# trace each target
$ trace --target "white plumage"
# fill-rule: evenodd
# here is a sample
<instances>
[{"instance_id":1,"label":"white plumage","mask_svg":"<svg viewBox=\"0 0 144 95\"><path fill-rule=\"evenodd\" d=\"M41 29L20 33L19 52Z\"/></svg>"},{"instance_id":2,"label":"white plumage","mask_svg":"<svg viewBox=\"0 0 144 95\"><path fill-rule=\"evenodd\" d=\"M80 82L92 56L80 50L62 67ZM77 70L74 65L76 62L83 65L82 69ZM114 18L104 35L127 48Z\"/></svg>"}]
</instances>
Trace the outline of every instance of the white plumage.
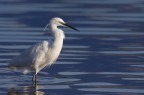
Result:
<instances>
[{"instance_id":1,"label":"white plumage","mask_svg":"<svg viewBox=\"0 0 144 95\"><path fill-rule=\"evenodd\" d=\"M48 41L43 40L45 41L40 42L26 50L22 53L10 61L10 64L7 66L12 70L19 70L26 74L30 72L35 72L35 73L32 80L36 82L36 77L38 72L46 66L50 66L55 62L59 55L61 51L63 44L63 39L65 38L64 31L56 27L59 26L66 26L78 31L78 30L71 26L65 23L61 18L56 17L51 19L49 24L47 25L45 29L49 26L49 28L53 37L53 42L52 40Z\"/></svg>"}]
</instances>

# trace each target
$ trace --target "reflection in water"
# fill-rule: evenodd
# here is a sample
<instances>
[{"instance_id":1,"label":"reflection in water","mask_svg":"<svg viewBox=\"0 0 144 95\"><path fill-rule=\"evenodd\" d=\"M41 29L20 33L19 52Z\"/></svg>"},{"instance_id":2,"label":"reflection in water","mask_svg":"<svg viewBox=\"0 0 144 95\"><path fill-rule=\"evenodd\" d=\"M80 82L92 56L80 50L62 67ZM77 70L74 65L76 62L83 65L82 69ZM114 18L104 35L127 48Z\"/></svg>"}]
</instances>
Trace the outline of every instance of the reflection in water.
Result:
<instances>
[{"instance_id":1,"label":"reflection in water","mask_svg":"<svg viewBox=\"0 0 144 95\"><path fill-rule=\"evenodd\" d=\"M34 85L32 86L22 86L14 87L9 89L7 95L44 95L44 92L43 92L38 89L41 89L43 87L39 85Z\"/></svg>"}]
</instances>

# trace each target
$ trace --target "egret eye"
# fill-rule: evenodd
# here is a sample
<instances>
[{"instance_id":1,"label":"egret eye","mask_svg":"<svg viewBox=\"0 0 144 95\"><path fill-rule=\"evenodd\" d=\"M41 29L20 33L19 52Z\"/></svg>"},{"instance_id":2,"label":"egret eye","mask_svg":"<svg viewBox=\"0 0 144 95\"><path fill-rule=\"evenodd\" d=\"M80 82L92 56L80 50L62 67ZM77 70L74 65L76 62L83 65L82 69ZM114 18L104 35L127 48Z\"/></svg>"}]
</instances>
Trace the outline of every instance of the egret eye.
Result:
<instances>
[{"instance_id":1,"label":"egret eye","mask_svg":"<svg viewBox=\"0 0 144 95\"><path fill-rule=\"evenodd\" d=\"M60 24L64 24L64 23L59 21Z\"/></svg>"}]
</instances>

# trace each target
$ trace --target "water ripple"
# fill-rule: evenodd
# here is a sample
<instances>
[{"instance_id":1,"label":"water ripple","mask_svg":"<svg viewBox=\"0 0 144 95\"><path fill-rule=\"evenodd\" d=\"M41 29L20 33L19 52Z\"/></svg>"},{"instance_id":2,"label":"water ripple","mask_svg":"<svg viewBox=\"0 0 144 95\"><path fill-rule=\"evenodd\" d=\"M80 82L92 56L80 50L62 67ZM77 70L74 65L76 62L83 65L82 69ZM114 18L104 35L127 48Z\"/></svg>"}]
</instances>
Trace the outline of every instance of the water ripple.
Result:
<instances>
[{"instance_id":1,"label":"water ripple","mask_svg":"<svg viewBox=\"0 0 144 95\"><path fill-rule=\"evenodd\" d=\"M144 15L143 11L144 5L144 0L76 0L61 0L57 1L35 0L37 1L29 0L1 0L0 9L1 16L0 17L0 84L0 95L4 95L8 94L11 95L15 94L30 95L67 95L65 94L74 95L143 95L144 93L143 86L144 76L143 53L144 55L143 40L144 30L143 26L144 18L143 20ZM27 75L23 75L18 72L13 72L8 69L7 66L9 60L18 55L26 49L38 42L42 40L48 40L49 36L49 31L43 33L43 29L49 20L52 16L56 16L60 17L80 30L80 32L75 32L71 29L65 28L64 29L66 36L61 54L58 60L55 65L48 69L48 68L43 69L38 75L38 80L37 85L34 86L31 80L33 73Z\"/></svg>"}]
</instances>

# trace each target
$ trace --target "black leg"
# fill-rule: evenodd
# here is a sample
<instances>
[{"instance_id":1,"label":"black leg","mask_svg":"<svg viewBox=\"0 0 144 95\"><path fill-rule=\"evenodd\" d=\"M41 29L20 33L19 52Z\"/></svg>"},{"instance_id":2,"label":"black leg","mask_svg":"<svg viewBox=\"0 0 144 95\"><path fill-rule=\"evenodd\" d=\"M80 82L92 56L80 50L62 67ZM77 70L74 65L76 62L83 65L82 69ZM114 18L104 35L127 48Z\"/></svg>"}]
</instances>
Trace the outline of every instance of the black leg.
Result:
<instances>
[{"instance_id":1,"label":"black leg","mask_svg":"<svg viewBox=\"0 0 144 95\"><path fill-rule=\"evenodd\" d=\"M35 72L35 85L37 81L37 74Z\"/></svg>"},{"instance_id":2,"label":"black leg","mask_svg":"<svg viewBox=\"0 0 144 95\"><path fill-rule=\"evenodd\" d=\"M35 73L32 78L33 83L35 80Z\"/></svg>"},{"instance_id":3,"label":"black leg","mask_svg":"<svg viewBox=\"0 0 144 95\"><path fill-rule=\"evenodd\" d=\"M34 85L36 85L37 79L37 75L35 71L35 74L33 76L32 81Z\"/></svg>"}]
</instances>

